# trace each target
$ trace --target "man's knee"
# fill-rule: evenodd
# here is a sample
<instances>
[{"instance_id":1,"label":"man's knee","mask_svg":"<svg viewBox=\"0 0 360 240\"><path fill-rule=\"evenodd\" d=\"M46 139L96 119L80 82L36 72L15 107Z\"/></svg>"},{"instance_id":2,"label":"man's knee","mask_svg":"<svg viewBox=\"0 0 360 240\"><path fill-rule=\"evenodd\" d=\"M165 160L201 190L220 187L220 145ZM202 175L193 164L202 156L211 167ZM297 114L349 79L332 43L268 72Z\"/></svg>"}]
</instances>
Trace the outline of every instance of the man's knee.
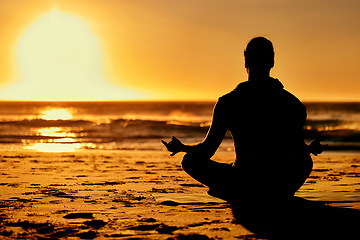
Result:
<instances>
[{"instance_id":1,"label":"man's knee","mask_svg":"<svg viewBox=\"0 0 360 240\"><path fill-rule=\"evenodd\" d=\"M181 163L182 165L183 170L188 173L191 174L192 172L204 167L204 162L202 158L194 154L190 154L188 153L186 154L185 154Z\"/></svg>"},{"instance_id":2,"label":"man's knee","mask_svg":"<svg viewBox=\"0 0 360 240\"><path fill-rule=\"evenodd\" d=\"M185 154L181 163L183 170L186 172L190 171L191 168L192 170L192 165L194 164L194 160L190 154Z\"/></svg>"}]
</instances>

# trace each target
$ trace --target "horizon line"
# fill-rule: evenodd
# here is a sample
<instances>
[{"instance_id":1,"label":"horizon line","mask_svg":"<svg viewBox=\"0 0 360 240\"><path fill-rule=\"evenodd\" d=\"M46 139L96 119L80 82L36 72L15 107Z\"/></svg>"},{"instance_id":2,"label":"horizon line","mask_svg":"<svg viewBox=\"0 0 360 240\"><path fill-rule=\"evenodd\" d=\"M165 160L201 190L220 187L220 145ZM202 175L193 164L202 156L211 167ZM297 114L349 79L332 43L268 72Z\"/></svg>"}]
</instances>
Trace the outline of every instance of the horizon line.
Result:
<instances>
[{"instance_id":1,"label":"horizon line","mask_svg":"<svg viewBox=\"0 0 360 240\"><path fill-rule=\"evenodd\" d=\"M78 103L82 102L86 103L109 102L215 102L218 100L216 99L130 99L108 100L14 100L0 99L0 102L20 102L53 103ZM301 100L301 102L306 103L360 103L360 100Z\"/></svg>"}]
</instances>

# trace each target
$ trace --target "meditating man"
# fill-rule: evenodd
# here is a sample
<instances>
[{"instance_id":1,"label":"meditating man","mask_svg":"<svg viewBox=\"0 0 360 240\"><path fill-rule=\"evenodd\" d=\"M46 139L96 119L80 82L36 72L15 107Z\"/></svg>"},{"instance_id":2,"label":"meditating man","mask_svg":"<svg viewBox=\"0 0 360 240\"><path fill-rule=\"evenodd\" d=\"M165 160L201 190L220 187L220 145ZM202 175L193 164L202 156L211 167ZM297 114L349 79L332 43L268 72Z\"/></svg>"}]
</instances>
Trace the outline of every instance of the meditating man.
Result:
<instances>
[{"instance_id":1,"label":"meditating man","mask_svg":"<svg viewBox=\"0 0 360 240\"><path fill-rule=\"evenodd\" d=\"M274 65L274 50L271 41L263 37L256 37L249 42L244 52L245 65L248 75L248 80L239 84L234 90L218 99L213 111L213 117L211 126L204 141L196 145L185 145L174 136L170 142L161 141L173 155L179 152L186 152L182 162L183 169L195 179L209 187L209 194L220 197L229 201L240 198L248 197L255 198L261 197L282 198L292 197L305 181L312 170L312 160L309 153L317 155L323 151L324 147L317 140L308 145L304 142L303 129L307 115L305 106L293 95L284 89L282 83L278 80L270 77L270 71ZM234 143L236 155L235 161L230 164L216 162L210 159L215 154L228 129L231 133Z\"/></svg>"}]
</instances>

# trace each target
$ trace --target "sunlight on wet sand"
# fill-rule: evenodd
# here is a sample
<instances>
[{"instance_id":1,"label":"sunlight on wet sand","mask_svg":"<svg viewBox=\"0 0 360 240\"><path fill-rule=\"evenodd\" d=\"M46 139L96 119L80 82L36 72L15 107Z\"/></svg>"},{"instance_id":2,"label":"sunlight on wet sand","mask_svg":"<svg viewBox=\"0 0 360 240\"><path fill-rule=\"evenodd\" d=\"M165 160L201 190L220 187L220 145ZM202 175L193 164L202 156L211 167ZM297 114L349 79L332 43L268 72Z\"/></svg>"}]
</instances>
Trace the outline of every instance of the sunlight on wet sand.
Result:
<instances>
[{"instance_id":1,"label":"sunlight on wet sand","mask_svg":"<svg viewBox=\"0 0 360 240\"><path fill-rule=\"evenodd\" d=\"M25 147L25 149L36 150L42 152L50 152L54 153L59 152L73 152L76 150L81 148L83 144L79 143L35 143L34 145Z\"/></svg>"}]
</instances>

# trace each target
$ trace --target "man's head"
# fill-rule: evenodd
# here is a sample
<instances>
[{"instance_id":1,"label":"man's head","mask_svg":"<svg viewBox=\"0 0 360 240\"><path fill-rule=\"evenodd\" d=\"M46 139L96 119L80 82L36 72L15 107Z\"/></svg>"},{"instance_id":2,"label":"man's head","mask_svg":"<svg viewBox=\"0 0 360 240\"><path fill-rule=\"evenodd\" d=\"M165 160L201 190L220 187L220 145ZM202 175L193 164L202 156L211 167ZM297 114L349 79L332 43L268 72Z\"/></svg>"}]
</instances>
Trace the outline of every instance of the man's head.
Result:
<instances>
[{"instance_id":1,"label":"man's head","mask_svg":"<svg viewBox=\"0 0 360 240\"><path fill-rule=\"evenodd\" d=\"M245 68L249 70L251 68L255 69L270 70L274 65L274 49L271 41L263 37L256 37L252 39L251 39L247 45L246 49L244 50L245 64Z\"/></svg>"}]
</instances>

